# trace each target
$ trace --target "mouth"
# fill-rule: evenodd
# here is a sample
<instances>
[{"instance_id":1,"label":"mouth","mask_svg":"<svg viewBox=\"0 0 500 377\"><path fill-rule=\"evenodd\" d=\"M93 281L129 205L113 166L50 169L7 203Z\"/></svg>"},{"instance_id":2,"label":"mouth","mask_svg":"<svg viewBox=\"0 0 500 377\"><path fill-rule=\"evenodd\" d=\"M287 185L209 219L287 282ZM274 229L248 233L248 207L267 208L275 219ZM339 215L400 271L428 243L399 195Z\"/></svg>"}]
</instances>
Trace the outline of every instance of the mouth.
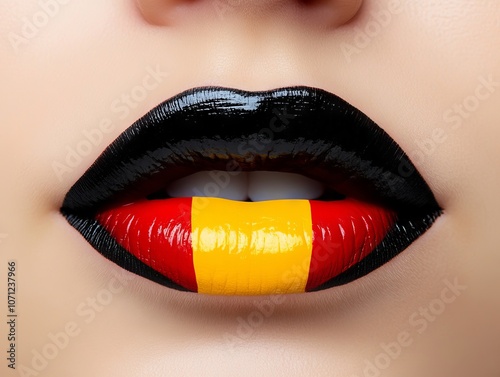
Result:
<instances>
[{"instance_id":1,"label":"mouth","mask_svg":"<svg viewBox=\"0 0 500 377\"><path fill-rule=\"evenodd\" d=\"M405 249L429 228L442 212L430 188L404 152L390 136L362 112L335 95L320 89L305 87L290 87L261 92L253 92L217 87L204 87L186 91L160 104L136 122L111 143L67 193L60 211L68 221L101 255L129 271L172 289L218 295L256 295L311 292L345 284L362 277L386 263Z\"/></svg>"}]
</instances>

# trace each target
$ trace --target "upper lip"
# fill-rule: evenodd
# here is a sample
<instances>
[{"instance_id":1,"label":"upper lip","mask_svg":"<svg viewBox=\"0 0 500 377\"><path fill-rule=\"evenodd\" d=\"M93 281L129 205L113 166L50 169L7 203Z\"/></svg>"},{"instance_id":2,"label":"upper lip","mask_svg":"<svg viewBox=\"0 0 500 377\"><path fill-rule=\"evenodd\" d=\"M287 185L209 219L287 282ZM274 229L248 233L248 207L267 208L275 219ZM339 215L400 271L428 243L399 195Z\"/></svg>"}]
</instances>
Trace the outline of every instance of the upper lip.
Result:
<instances>
[{"instance_id":1,"label":"upper lip","mask_svg":"<svg viewBox=\"0 0 500 377\"><path fill-rule=\"evenodd\" d=\"M439 208L431 190L404 152L390 136L363 113L340 98L323 90L307 87L291 87L262 92L250 92L226 88L207 87L188 90L158 105L121 134L102 154L68 192L62 206L62 211L89 215L113 201L120 200L130 201L151 193L173 180L201 170L225 170L228 162L233 161L243 170L289 171L302 174L326 183L338 192L381 202L397 210L427 211Z\"/></svg>"},{"instance_id":2,"label":"upper lip","mask_svg":"<svg viewBox=\"0 0 500 377\"><path fill-rule=\"evenodd\" d=\"M441 211L430 188L404 152L390 136L362 112L335 95L320 89L298 86L259 92L254 92L218 87L195 88L182 93L160 104L137 121L113 141L66 194L61 210L68 220L96 249L121 266L162 284L179 289L184 288L132 257L106 232L95 218L96 214L110 207L141 200L163 188L174 180L202 170L225 170L231 161L241 170L287 171L302 174L323 182L328 187L341 194L381 205L395 211L397 219L392 228L371 254L318 289L345 283L364 275L387 261L403 250L430 227Z\"/></svg>"}]
</instances>

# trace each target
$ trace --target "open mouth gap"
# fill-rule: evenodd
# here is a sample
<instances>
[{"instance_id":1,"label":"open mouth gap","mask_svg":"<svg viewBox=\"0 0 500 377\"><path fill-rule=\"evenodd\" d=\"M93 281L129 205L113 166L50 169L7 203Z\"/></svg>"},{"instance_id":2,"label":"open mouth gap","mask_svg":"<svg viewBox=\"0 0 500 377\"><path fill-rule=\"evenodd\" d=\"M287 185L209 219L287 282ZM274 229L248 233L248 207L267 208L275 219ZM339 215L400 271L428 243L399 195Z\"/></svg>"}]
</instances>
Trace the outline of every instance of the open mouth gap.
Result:
<instances>
[{"instance_id":1,"label":"open mouth gap","mask_svg":"<svg viewBox=\"0 0 500 377\"><path fill-rule=\"evenodd\" d=\"M346 195L341 194L323 182L309 178L303 175L289 172L263 171L240 171L230 174L224 171L213 170L198 172L167 183L159 189L146 194L146 200L162 200L175 198L196 196L222 198L232 200L247 202L256 202L268 200L293 199L332 201L345 199Z\"/></svg>"}]
</instances>

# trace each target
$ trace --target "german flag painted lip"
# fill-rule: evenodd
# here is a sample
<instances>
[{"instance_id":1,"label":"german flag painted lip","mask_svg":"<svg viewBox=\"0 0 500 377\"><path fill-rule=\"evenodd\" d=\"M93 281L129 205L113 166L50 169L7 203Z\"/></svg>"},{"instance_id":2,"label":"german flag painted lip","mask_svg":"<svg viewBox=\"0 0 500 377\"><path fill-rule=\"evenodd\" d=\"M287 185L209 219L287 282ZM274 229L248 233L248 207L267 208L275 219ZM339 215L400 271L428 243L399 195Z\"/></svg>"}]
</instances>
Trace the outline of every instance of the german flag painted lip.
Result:
<instances>
[{"instance_id":1,"label":"german flag painted lip","mask_svg":"<svg viewBox=\"0 0 500 377\"><path fill-rule=\"evenodd\" d=\"M442 212L429 187L404 152L390 136L359 110L333 94L320 89L305 87L290 87L261 92L253 92L217 87L205 87L188 90L160 104L123 132L102 154L66 194L61 211L68 221L103 256L131 272L173 289L219 295L249 295L310 292L344 284L367 274L396 256L428 229ZM216 170L232 172L261 170L299 173L322 182L330 189L341 195L337 200L278 200L263 202L240 202L214 198L171 198L159 193L170 182L202 170Z\"/></svg>"}]
</instances>

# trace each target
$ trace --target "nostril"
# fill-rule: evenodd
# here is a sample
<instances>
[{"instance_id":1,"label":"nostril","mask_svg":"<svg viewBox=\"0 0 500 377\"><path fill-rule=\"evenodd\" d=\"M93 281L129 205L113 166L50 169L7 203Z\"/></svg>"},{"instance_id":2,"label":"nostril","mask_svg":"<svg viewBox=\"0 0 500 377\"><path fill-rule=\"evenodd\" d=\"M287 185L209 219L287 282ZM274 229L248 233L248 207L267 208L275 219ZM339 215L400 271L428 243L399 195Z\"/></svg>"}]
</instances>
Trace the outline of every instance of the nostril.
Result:
<instances>
[{"instance_id":1,"label":"nostril","mask_svg":"<svg viewBox=\"0 0 500 377\"><path fill-rule=\"evenodd\" d=\"M178 8L198 2L198 0L135 0L136 5L142 16L148 23L160 26L166 26L170 24L173 18L173 14Z\"/></svg>"},{"instance_id":2,"label":"nostril","mask_svg":"<svg viewBox=\"0 0 500 377\"><path fill-rule=\"evenodd\" d=\"M310 13L314 14L314 18L318 24L328 24L335 27L341 26L349 21L357 15L360 10L364 0L297 0L299 4L302 8Z\"/></svg>"},{"instance_id":3,"label":"nostril","mask_svg":"<svg viewBox=\"0 0 500 377\"><path fill-rule=\"evenodd\" d=\"M155 10L152 9L153 4L150 3L152 2L147 2L140 0L135 0L135 2L137 9L138 9L142 16L148 23L153 24L159 25L163 23L158 21L162 21L157 17L153 17L160 9L161 8L157 5L155 6Z\"/></svg>"}]
</instances>

